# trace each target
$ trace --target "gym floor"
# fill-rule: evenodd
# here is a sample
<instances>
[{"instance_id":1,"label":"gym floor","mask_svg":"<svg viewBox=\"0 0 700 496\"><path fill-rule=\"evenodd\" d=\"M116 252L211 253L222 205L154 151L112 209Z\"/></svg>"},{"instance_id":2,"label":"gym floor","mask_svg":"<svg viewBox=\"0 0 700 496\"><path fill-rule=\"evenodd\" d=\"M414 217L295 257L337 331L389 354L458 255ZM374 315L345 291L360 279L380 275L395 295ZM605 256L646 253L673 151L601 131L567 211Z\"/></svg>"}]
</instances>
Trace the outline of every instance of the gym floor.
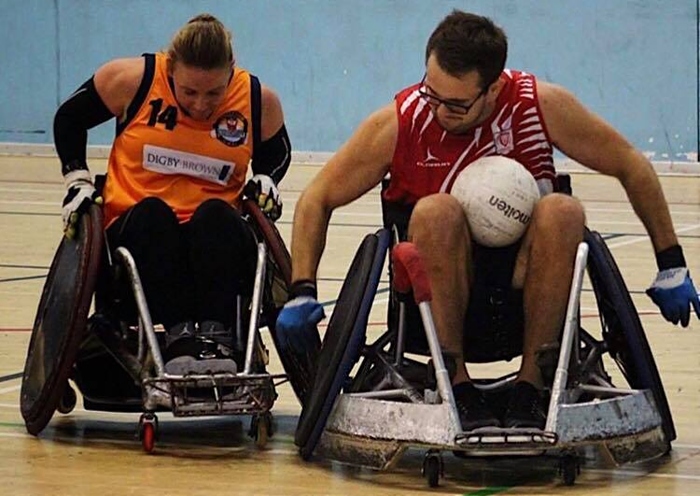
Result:
<instances>
[{"instance_id":1,"label":"gym floor","mask_svg":"<svg viewBox=\"0 0 700 496\"><path fill-rule=\"evenodd\" d=\"M302 462L292 441L300 407L288 383L280 386L273 412L278 430L262 450L247 435L249 416L180 420L160 413L160 437L151 456L144 453L137 435L138 415L84 411L81 401L70 415L57 414L38 438L27 434L19 409L20 378L42 285L61 235L60 205L64 192L56 157L0 156L0 387L0 486L3 494L108 495L163 493L172 495L237 494L281 495L348 494L402 495L424 493L473 495L518 494L573 494L700 495L700 431L696 428L700 413L700 320L694 317L688 329L674 328L665 322L644 292L656 270L649 240L616 181L594 174L572 173L573 191L586 205L589 227L604 234L635 302L662 377L678 433L671 455L655 462L615 467L595 450L588 454L574 487L563 487L554 460L547 458L493 459L477 458L462 460L445 453L445 475L439 487L430 490L420 472L424 450L410 449L393 469L383 472L354 468L324 460ZM320 271L320 298L329 314L352 258L363 236L381 227L379 191L375 190L334 214ZM700 177L694 174L662 175L662 183L691 272L700 285ZM281 186L285 209L277 226L289 246L293 208L302 188L318 170L318 165L295 164ZM386 307L385 293L378 293L367 330L371 339L383 330ZM582 319L596 318L597 309L586 292L582 304ZM282 372L268 333L262 333L271 355L270 372ZM500 366L480 366L477 374L492 375ZM91 161L92 171L104 171L104 160ZM380 290L387 287L387 277L383 277Z\"/></svg>"}]
</instances>

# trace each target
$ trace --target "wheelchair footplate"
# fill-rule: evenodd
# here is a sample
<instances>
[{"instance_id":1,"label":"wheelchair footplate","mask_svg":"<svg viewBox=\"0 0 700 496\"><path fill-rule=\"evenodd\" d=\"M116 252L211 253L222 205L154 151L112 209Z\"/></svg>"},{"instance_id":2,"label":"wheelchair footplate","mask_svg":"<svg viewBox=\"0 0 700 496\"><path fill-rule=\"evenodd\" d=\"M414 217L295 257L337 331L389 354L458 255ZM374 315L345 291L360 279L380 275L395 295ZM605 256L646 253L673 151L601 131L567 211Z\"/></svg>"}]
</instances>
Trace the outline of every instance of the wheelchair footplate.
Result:
<instances>
[{"instance_id":1,"label":"wheelchair footplate","mask_svg":"<svg viewBox=\"0 0 700 496\"><path fill-rule=\"evenodd\" d=\"M259 447L264 446L273 429L270 411L277 397L275 379L280 383L287 379L285 374L272 375L264 371L267 361L267 353L260 339L258 325L265 275L266 250L264 244L258 243L258 256L245 352L245 362L241 370L196 372L190 372L180 375L166 372L160 345L158 341L135 263L130 253L122 247L116 250L117 256L125 266L129 275L139 315L138 336L138 350L135 356L129 353L107 332L100 333L105 343L112 345L110 350L141 384L144 411L139 422L139 433L145 452L153 451L158 429L158 421L155 412L162 409L170 410L175 417L214 416L227 415L252 415L250 433Z\"/></svg>"},{"instance_id":2,"label":"wheelchair footplate","mask_svg":"<svg viewBox=\"0 0 700 496\"><path fill-rule=\"evenodd\" d=\"M146 410L155 410L158 406L170 409L175 417L254 414L268 412L272 407L277 397L274 380L285 378L284 374L240 374L218 373L181 376L166 374L162 377L144 379L142 383L144 394L144 403Z\"/></svg>"},{"instance_id":3,"label":"wheelchair footplate","mask_svg":"<svg viewBox=\"0 0 700 496\"><path fill-rule=\"evenodd\" d=\"M489 454L497 454L501 453L510 455L537 454L551 448L557 443L558 437L556 433L534 428L481 428L458 434L455 438L455 444L460 448L474 455Z\"/></svg>"}]
</instances>

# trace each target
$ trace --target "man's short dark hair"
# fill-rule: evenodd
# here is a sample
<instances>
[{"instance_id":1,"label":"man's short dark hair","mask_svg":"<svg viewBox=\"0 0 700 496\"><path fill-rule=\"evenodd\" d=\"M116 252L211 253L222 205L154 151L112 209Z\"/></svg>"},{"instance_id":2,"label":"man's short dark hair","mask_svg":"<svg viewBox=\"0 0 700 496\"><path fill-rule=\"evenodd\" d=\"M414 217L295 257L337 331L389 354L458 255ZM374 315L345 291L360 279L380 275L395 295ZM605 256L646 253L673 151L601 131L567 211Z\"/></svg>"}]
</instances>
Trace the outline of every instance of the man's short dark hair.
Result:
<instances>
[{"instance_id":1,"label":"man's short dark hair","mask_svg":"<svg viewBox=\"0 0 700 496\"><path fill-rule=\"evenodd\" d=\"M455 9L439 23L429 38L426 48L426 64L430 55L435 55L439 66L450 75L459 77L476 69L480 73L482 89L496 81L504 68L507 56L507 38L503 30L497 26L489 18Z\"/></svg>"}]
</instances>

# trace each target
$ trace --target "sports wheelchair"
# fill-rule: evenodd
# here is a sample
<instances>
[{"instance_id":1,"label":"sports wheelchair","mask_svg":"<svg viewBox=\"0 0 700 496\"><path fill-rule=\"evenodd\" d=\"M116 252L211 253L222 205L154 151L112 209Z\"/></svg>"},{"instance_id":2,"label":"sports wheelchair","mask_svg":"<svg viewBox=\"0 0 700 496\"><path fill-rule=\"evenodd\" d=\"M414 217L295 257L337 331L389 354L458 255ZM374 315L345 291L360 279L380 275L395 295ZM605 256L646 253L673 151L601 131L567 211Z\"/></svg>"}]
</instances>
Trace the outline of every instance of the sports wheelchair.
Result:
<instances>
[{"instance_id":1,"label":"sports wheelchair","mask_svg":"<svg viewBox=\"0 0 700 496\"><path fill-rule=\"evenodd\" d=\"M286 374L271 374L266 371L269 356L260 334L260 327L268 327L274 343L277 339L274 326L278 312L286 301L291 275L290 256L277 229L252 200L243 199L243 213L255 235L258 247L253 295L245 298L239 296L232 311L236 312L236 333L245 344L244 364L238 362L238 370L178 375L166 373L162 353L164 333L155 331L134 259L124 247L117 247L115 259L111 261L104 240L102 209L95 204L82 216L74 240L63 237L56 252L40 299L27 354L21 385L20 408L28 432L36 436L46 427L56 410L63 414L70 413L76 405L77 394L68 381L72 380L82 394L85 410L120 412L142 412L137 429L145 452L152 452L158 437L158 411L170 411L176 417L234 415L251 414L249 434L261 448L273 433L271 409L277 397L276 387L288 380L300 401L304 399L314 373L315 358L311 355L301 356L280 352L279 357ZM120 276L132 290L138 316L126 322L114 308L118 303L100 291L106 278L108 284ZM95 312L88 317L94 297Z\"/></svg>"},{"instance_id":2,"label":"sports wheelchair","mask_svg":"<svg viewBox=\"0 0 700 496\"><path fill-rule=\"evenodd\" d=\"M580 471L583 452L589 447L601 447L616 464L650 460L668 453L676 434L665 392L636 309L616 264L600 233L588 230L578 248L566 316L558 345L542 351L538 363L551 384L545 429L517 428L483 428L462 432L447 369L430 312L430 289L416 247L404 241L410 212L383 203L384 228L364 238L350 266L325 335L319 359L319 372L300 416L295 438L302 458L308 461L315 454L351 464L382 470L392 467L409 447L424 448L423 473L430 487L438 486L443 470L442 451L451 451L457 456L556 456L564 484L572 485ZM387 330L375 342L367 343L366 332L368 319L389 252L390 293ZM465 348L465 361L475 364L509 360L521 354L520 346L501 342L489 354L475 353L473 348ZM516 373L474 381L487 397L504 397L515 381ZM584 327L580 313L580 299L586 273L598 307L598 322ZM569 176L558 177L559 191L571 193Z\"/></svg>"}]
</instances>

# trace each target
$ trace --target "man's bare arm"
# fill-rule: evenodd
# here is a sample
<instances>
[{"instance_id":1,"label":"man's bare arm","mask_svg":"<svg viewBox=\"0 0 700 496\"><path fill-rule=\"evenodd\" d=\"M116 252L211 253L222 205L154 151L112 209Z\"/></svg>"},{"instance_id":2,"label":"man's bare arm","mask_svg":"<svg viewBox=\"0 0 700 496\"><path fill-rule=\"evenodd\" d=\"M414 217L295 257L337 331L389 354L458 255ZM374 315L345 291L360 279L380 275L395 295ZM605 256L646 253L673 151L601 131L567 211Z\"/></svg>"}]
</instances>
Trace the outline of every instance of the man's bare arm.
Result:
<instances>
[{"instance_id":1,"label":"man's bare arm","mask_svg":"<svg viewBox=\"0 0 700 496\"><path fill-rule=\"evenodd\" d=\"M309 279L315 280L320 259L325 247L327 232L332 210L358 198L378 184L388 172L396 144L398 123L393 102L374 113L362 123L351 137L335 154L306 188L300 197L295 209L292 243L293 280Z\"/></svg>"},{"instance_id":2,"label":"man's bare arm","mask_svg":"<svg viewBox=\"0 0 700 496\"><path fill-rule=\"evenodd\" d=\"M537 86L545 122L554 145L568 156L585 166L604 174L616 177L624 188L635 211L647 230L657 253L678 243L669 210L658 178L650 162L607 122L584 107L570 92L556 85L540 82Z\"/></svg>"}]
</instances>

